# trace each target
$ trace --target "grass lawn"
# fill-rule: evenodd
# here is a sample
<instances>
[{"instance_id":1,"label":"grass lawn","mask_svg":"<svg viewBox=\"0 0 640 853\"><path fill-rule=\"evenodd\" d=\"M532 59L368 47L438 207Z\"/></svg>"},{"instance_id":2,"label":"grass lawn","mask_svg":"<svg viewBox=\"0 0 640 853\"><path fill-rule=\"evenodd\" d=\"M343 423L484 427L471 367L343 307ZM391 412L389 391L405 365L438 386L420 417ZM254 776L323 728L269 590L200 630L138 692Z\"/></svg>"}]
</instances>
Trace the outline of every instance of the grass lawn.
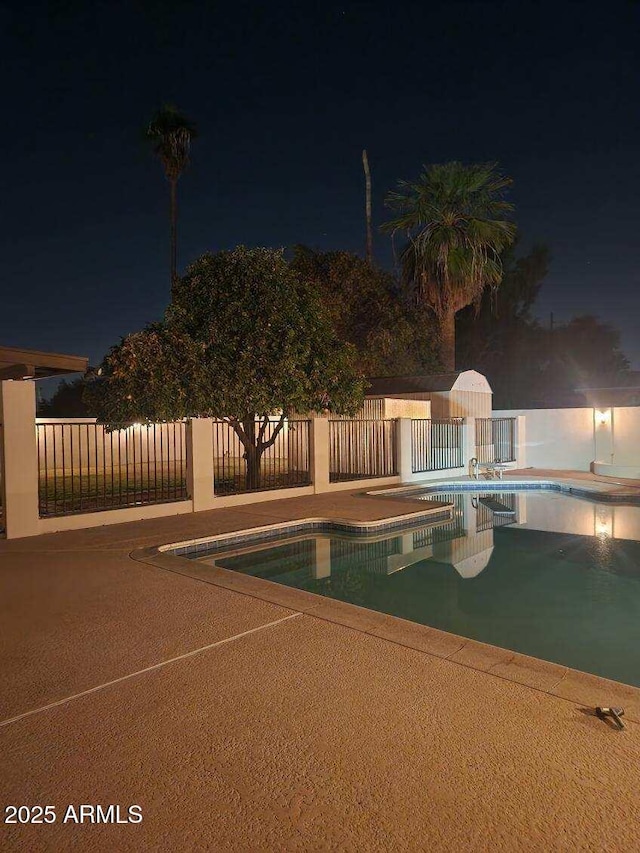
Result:
<instances>
[{"instance_id":1,"label":"grass lawn","mask_svg":"<svg viewBox=\"0 0 640 853\"><path fill-rule=\"evenodd\" d=\"M162 503L187 499L186 461L181 460L176 463L164 463L156 467L152 462L112 468L109 472L91 470L64 472L58 469L47 476L40 471L39 490L40 517L80 513L147 504ZM260 490L264 490L309 485L310 472L289 469L285 460L263 460L261 475ZM245 461L226 458L217 461L214 470L215 494L228 495L247 491Z\"/></svg>"}]
</instances>

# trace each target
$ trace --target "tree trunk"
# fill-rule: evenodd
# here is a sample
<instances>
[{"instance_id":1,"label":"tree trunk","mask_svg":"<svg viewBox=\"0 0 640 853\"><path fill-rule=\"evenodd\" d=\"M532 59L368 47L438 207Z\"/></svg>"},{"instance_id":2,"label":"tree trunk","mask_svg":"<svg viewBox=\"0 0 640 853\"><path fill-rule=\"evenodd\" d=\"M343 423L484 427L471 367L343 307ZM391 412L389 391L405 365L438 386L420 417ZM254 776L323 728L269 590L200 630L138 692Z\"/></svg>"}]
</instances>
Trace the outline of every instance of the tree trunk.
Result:
<instances>
[{"instance_id":1,"label":"tree trunk","mask_svg":"<svg viewBox=\"0 0 640 853\"><path fill-rule=\"evenodd\" d=\"M261 482L261 454L258 450L256 439L256 428L255 417L253 416L242 421L243 429L250 446L245 445L245 455L246 465L245 486L248 491L259 489Z\"/></svg>"},{"instance_id":2,"label":"tree trunk","mask_svg":"<svg viewBox=\"0 0 640 853\"><path fill-rule=\"evenodd\" d=\"M251 491L259 489L261 485L261 458L256 447L254 447L246 451L246 477L245 482L247 491Z\"/></svg>"},{"instance_id":3,"label":"tree trunk","mask_svg":"<svg viewBox=\"0 0 640 853\"><path fill-rule=\"evenodd\" d=\"M362 153L362 158L365 177L365 203L366 225L366 261L370 266L373 262L373 250L372 227L371 221L372 217L371 198L371 178L366 148Z\"/></svg>"},{"instance_id":4,"label":"tree trunk","mask_svg":"<svg viewBox=\"0 0 640 853\"><path fill-rule=\"evenodd\" d=\"M450 309L439 318L439 331L440 335L439 346L439 356L442 368L444 372L451 372L455 371L455 320L456 312Z\"/></svg>"},{"instance_id":5,"label":"tree trunk","mask_svg":"<svg viewBox=\"0 0 640 853\"><path fill-rule=\"evenodd\" d=\"M173 178L170 181L170 271L171 285L172 291L177 275L177 179Z\"/></svg>"}]
</instances>

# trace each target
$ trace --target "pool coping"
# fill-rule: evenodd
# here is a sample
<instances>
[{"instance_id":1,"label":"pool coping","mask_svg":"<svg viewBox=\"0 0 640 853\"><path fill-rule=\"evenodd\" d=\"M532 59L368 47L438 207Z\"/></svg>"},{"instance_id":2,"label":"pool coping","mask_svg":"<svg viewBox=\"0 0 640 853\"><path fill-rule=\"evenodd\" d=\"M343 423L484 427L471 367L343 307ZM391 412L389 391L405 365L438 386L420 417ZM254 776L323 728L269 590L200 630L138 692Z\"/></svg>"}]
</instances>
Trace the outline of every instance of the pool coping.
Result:
<instances>
[{"instance_id":1,"label":"pool coping","mask_svg":"<svg viewBox=\"0 0 640 853\"><path fill-rule=\"evenodd\" d=\"M202 582L273 604L308 617L343 626L459 666L468 668L589 708L618 705L626 708L625 721L640 722L640 688L531 656L417 623L395 616L219 567L201 563L172 552L176 548L234 539L233 547L266 532L274 538L285 530L303 535L322 526L352 533L364 530L371 533L416 526L424 515L431 518L442 510L442 505L425 513L414 513L366 522L316 517L240 529L230 533L132 550L129 555L134 560ZM439 483L433 488L443 490L443 484Z\"/></svg>"},{"instance_id":2,"label":"pool coping","mask_svg":"<svg viewBox=\"0 0 640 853\"><path fill-rule=\"evenodd\" d=\"M594 481L590 481L588 486L583 480L567 478L543 478L532 479L518 478L477 480L466 477L421 481L405 485L388 487L367 491L367 495L373 497L391 497L402 500L413 499L415 493L434 494L451 489L459 492L483 490L496 491L523 490L527 489L556 491L574 497L610 503L618 503L632 505L640 505L640 492L616 494L610 490L613 484Z\"/></svg>"},{"instance_id":3,"label":"pool coping","mask_svg":"<svg viewBox=\"0 0 640 853\"><path fill-rule=\"evenodd\" d=\"M452 520L454 506L448 502L434 501L434 507L406 514L371 520L352 521L347 519L324 517L309 517L259 526L157 546L157 550L161 553L171 552L177 555L188 550L218 552L246 545L261 544L284 534L303 535L314 532L353 535L374 535L426 524L438 524Z\"/></svg>"},{"instance_id":4,"label":"pool coping","mask_svg":"<svg viewBox=\"0 0 640 853\"><path fill-rule=\"evenodd\" d=\"M451 520L453 507L452 503L434 502L438 504L431 509L374 520L356 522L345 518L312 517L249 528L216 535L190 539L159 546L158 550L162 552L170 551L178 553L190 549L220 551L224 549L265 542L284 533L304 535L311 532L340 533L351 535L381 533L419 524L421 520L436 523ZM640 495L613 494L608 490L611 484L595 482L586 488L584 482L567 478L543 479L475 480L467 476L433 481L423 481L410 484L363 491L360 495L373 498L391 498L404 501L416 499L415 494L437 494L449 490L460 492L476 491L543 490L555 491L575 497L606 502L628 504L640 504ZM447 517L444 513L445 507L449 510Z\"/></svg>"}]
</instances>

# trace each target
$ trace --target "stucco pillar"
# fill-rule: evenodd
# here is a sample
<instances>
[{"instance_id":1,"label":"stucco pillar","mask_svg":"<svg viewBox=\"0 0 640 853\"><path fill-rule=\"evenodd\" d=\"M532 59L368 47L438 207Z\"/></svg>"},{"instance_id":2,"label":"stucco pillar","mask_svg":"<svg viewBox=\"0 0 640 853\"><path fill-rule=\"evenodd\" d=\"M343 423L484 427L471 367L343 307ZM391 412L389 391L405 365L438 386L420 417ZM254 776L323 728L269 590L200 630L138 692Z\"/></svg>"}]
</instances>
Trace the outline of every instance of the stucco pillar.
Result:
<instances>
[{"instance_id":1,"label":"stucco pillar","mask_svg":"<svg viewBox=\"0 0 640 853\"><path fill-rule=\"evenodd\" d=\"M407 555L413 553L414 549L414 543L413 532L404 534L399 537L400 541L400 554Z\"/></svg>"},{"instance_id":2,"label":"stucco pillar","mask_svg":"<svg viewBox=\"0 0 640 853\"><path fill-rule=\"evenodd\" d=\"M316 538L315 543L315 550L314 563L312 573L314 579L320 579L330 577L331 573L331 543L329 539Z\"/></svg>"},{"instance_id":3,"label":"stucco pillar","mask_svg":"<svg viewBox=\"0 0 640 853\"><path fill-rule=\"evenodd\" d=\"M526 428L526 415L520 415L516 417L515 432L515 447L516 467L519 469L525 468L527 465Z\"/></svg>"},{"instance_id":4,"label":"stucco pillar","mask_svg":"<svg viewBox=\"0 0 640 853\"><path fill-rule=\"evenodd\" d=\"M517 524L526 524L527 520L527 495L520 493L516 493L516 520Z\"/></svg>"},{"instance_id":5,"label":"stucco pillar","mask_svg":"<svg viewBox=\"0 0 640 853\"><path fill-rule=\"evenodd\" d=\"M318 417L311 417L311 475L315 493L328 492L329 482L329 422L326 418Z\"/></svg>"},{"instance_id":6,"label":"stucco pillar","mask_svg":"<svg viewBox=\"0 0 640 853\"><path fill-rule=\"evenodd\" d=\"M412 463L412 420L409 418L399 418L397 426L397 438L398 442L397 451L398 455L397 464L397 470L403 483L411 481L413 476Z\"/></svg>"},{"instance_id":7,"label":"stucco pillar","mask_svg":"<svg viewBox=\"0 0 640 853\"><path fill-rule=\"evenodd\" d=\"M471 459L477 456L476 445L476 440L475 417L466 417L462 426L463 434L462 444L463 448L463 455L462 466L469 471L469 463Z\"/></svg>"},{"instance_id":8,"label":"stucco pillar","mask_svg":"<svg viewBox=\"0 0 640 853\"><path fill-rule=\"evenodd\" d=\"M214 493L214 461L215 455L213 423L210 418L192 418L187 426L187 487L189 496L193 502L193 512L212 508Z\"/></svg>"},{"instance_id":9,"label":"stucco pillar","mask_svg":"<svg viewBox=\"0 0 640 853\"><path fill-rule=\"evenodd\" d=\"M5 380L0 383L0 422L2 426L2 453L3 465L2 492L5 530L7 539L37 535L39 518L38 499L38 465L37 442L35 425L36 407L35 382L31 381L17 381Z\"/></svg>"}]
</instances>

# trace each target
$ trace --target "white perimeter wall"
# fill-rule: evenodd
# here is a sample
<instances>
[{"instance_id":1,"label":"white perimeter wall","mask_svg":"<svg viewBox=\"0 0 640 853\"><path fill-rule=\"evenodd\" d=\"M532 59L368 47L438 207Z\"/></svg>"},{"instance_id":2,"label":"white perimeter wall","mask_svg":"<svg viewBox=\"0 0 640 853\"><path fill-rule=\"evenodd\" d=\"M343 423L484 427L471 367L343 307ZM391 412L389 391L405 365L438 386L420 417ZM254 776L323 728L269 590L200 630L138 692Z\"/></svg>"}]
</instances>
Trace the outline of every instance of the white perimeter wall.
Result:
<instances>
[{"instance_id":1,"label":"white perimeter wall","mask_svg":"<svg viewBox=\"0 0 640 853\"><path fill-rule=\"evenodd\" d=\"M612 429L614 457L613 462L616 466L631 466L636 467L640 466L640 407L617 407L612 410Z\"/></svg>"},{"instance_id":2,"label":"white perimeter wall","mask_svg":"<svg viewBox=\"0 0 640 853\"><path fill-rule=\"evenodd\" d=\"M579 408L494 411L492 417L514 417L523 414L526 418L526 465L532 467L589 470L592 462L605 463L619 468L640 469L640 407L617 407L613 408ZM605 413L607 420L601 424L598 420L598 412Z\"/></svg>"},{"instance_id":3,"label":"white perimeter wall","mask_svg":"<svg viewBox=\"0 0 640 853\"><path fill-rule=\"evenodd\" d=\"M640 541L640 519L637 507L611 504L604 505L551 492L518 495L518 523L511 525L510 529L520 528L562 533L592 536L605 536L620 539Z\"/></svg>"},{"instance_id":4,"label":"white perimeter wall","mask_svg":"<svg viewBox=\"0 0 640 853\"><path fill-rule=\"evenodd\" d=\"M526 463L528 467L584 470L588 470L595 457L594 428L593 408L573 408L564 409L504 410L492 412L492 418L526 416Z\"/></svg>"}]
</instances>

